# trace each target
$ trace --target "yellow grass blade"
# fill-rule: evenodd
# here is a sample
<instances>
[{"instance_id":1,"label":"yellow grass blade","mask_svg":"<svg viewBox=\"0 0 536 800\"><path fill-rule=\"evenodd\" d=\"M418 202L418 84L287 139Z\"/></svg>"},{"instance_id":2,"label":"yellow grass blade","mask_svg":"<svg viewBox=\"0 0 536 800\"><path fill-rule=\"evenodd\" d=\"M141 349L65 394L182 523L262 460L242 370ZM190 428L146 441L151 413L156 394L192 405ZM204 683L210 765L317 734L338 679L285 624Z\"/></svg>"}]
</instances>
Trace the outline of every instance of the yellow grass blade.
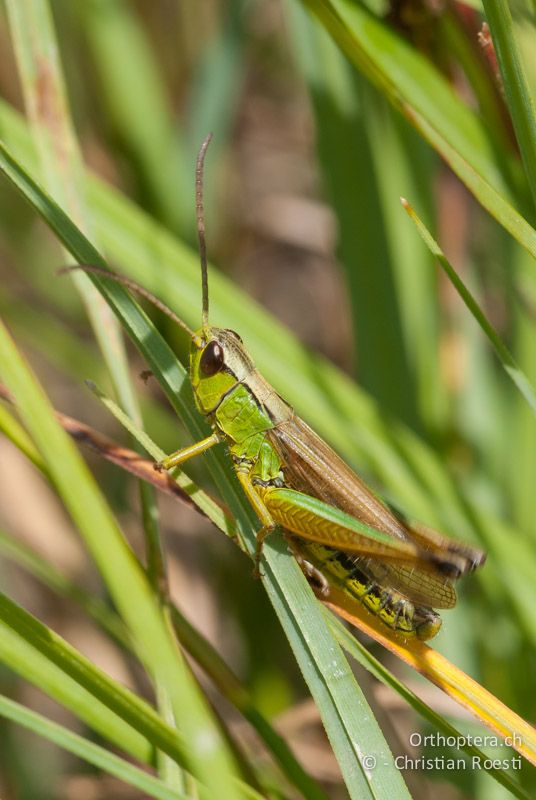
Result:
<instances>
[{"instance_id":1,"label":"yellow grass blade","mask_svg":"<svg viewBox=\"0 0 536 800\"><path fill-rule=\"evenodd\" d=\"M507 744L536 766L536 729L520 717L473 679L428 645L416 638L407 638L390 631L379 619L368 611L361 603L345 594L343 590L335 586L330 586L330 598L325 604L337 614L351 623L415 669L465 708L496 734L507 740Z\"/></svg>"}]
</instances>

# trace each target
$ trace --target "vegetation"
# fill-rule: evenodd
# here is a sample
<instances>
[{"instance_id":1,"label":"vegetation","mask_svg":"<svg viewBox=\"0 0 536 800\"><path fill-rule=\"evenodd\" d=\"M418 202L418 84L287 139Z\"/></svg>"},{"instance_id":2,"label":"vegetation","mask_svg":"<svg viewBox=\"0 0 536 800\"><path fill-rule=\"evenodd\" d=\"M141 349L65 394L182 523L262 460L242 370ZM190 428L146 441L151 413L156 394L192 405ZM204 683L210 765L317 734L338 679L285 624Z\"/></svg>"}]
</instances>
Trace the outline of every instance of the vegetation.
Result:
<instances>
[{"instance_id":1,"label":"vegetation","mask_svg":"<svg viewBox=\"0 0 536 800\"><path fill-rule=\"evenodd\" d=\"M215 530L214 524L251 555L256 525L222 451L193 461L180 481L171 500L126 473L74 444L55 408L154 459L200 437L204 423L196 414L185 371L187 337L151 308L145 313L121 288L83 275L55 277L58 267L72 263L109 264L157 294L194 328L200 324L201 294L195 229L194 170L196 150L209 129L215 133L205 172L212 322L238 330L264 376L341 455L403 512L488 551L487 566L467 580L433 647L504 703L512 734L535 717L536 538L536 341L534 330L536 291L536 152L534 6L500 0L445 4L298 0L136 4L115 0L6 0L2 73L0 378L14 401L0 404L0 546L3 592L0 596L1 793L3 797L319 798L531 797L535 791L533 742L523 727L522 758L493 738L501 710L463 688L460 701L480 717L474 719L375 642L350 632L318 602L280 536L267 540L263 581L252 580L252 561ZM459 750L437 738L413 747L414 736L488 736ZM508 762L488 771L472 766L480 751ZM431 759L404 770L396 756ZM149 367L155 377L144 384L137 376Z\"/></svg>"}]
</instances>

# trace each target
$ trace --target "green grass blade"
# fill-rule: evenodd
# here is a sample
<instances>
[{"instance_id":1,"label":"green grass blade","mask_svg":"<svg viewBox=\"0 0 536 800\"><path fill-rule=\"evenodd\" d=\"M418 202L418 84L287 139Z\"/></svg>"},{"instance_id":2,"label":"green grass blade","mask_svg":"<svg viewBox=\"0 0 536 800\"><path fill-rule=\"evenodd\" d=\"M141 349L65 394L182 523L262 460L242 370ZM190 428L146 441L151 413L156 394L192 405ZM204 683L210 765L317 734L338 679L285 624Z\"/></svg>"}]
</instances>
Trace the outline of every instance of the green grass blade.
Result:
<instances>
[{"instance_id":1,"label":"green grass blade","mask_svg":"<svg viewBox=\"0 0 536 800\"><path fill-rule=\"evenodd\" d=\"M89 691L43 654L2 619L0 623L0 661L16 673L71 711L81 720L117 747L143 763L149 763L153 761L154 746L148 739L119 717L106 705L96 698L95 694Z\"/></svg>"},{"instance_id":2,"label":"green grass blade","mask_svg":"<svg viewBox=\"0 0 536 800\"><path fill-rule=\"evenodd\" d=\"M17 672L59 700L92 727L140 760L151 763L155 747L166 753L178 764L187 766L190 760L187 752L191 744L186 745L178 732L168 726L151 706L117 682L110 678L58 635L4 595L0 595L0 625L2 629L0 640L0 659ZM257 793L246 786L233 781L233 792L238 797L258 797ZM210 776L204 776L205 785L210 783ZM153 746L147 749L144 738ZM212 796L211 789L207 785L207 792Z\"/></svg>"},{"instance_id":3,"label":"green grass blade","mask_svg":"<svg viewBox=\"0 0 536 800\"><path fill-rule=\"evenodd\" d=\"M214 648L188 621L173 605L171 609L173 623L181 642L188 652L210 677L224 697L234 704L241 714L249 721L274 757L278 765L292 785L296 787L307 800L325 800L325 793L297 761L287 743L258 709L253 698L247 688L243 685Z\"/></svg>"},{"instance_id":4,"label":"green grass blade","mask_svg":"<svg viewBox=\"0 0 536 800\"><path fill-rule=\"evenodd\" d=\"M483 0L484 9L497 55L509 108L521 154L526 175L535 202L536 204L536 110L525 72L522 56L515 34L510 3L506 0Z\"/></svg>"},{"instance_id":5,"label":"green grass blade","mask_svg":"<svg viewBox=\"0 0 536 800\"><path fill-rule=\"evenodd\" d=\"M233 521L209 495L192 482L190 478L179 468L169 473L181 488L189 495L200 510L222 531L233 538L236 534L236 528ZM156 445L146 433L138 427L112 399L108 397L92 382L86 383L93 393L148 454L158 463L166 457L166 453Z\"/></svg>"},{"instance_id":6,"label":"green grass blade","mask_svg":"<svg viewBox=\"0 0 536 800\"><path fill-rule=\"evenodd\" d=\"M279 541L267 547L265 555L270 571L263 581L287 636L303 675L321 713L325 728L340 766L350 797L354 800L365 800L369 798L406 798L410 796L400 773L394 765L392 754L365 698L338 646L327 628L322 610L295 561L289 558L285 542ZM372 754L377 757L377 768L372 771L366 757ZM277 579L277 584L269 579L272 573Z\"/></svg>"},{"instance_id":7,"label":"green grass blade","mask_svg":"<svg viewBox=\"0 0 536 800\"><path fill-rule=\"evenodd\" d=\"M54 28L48 0L23 0L19 3L8 0L8 12L32 131L39 153L46 185L57 202L64 207L86 232L91 232L93 227L84 197L83 166L69 110L68 101ZM122 336L116 321L82 274L76 274L75 281L84 300L117 394L129 414L140 423L140 412L130 379ZM145 485L140 488L148 562L155 567L159 562L160 547L154 496L151 488ZM156 585L163 585L163 577Z\"/></svg>"},{"instance_id":8,"label":"green grass blade","mask_svg":"<svg viewBox=\"0 0 536 800\"><path fill-rule=\"evenodd\" d=\"M225 698L237 708L256 730L288 780L309 800L326 800L326 795L303 769L284 740L256 707L253 699L248 691L209 642L196 630L176 608L171 606L171 620L182 645L202 668ZM70 580L61 572L29 547L4 531L0 530L0 555L28 572L62 598L76 603L107 633L122 647L130 648L131 644L125 626L107 605Z\"/></svg>"},{"instance_id":9,"label":"green grass blade","mask_svg":"<svg viewBox=\"0 0 536 800\"><path fill-rule=\"evenodd\" d=\"M99 83L101 97L108 119L139 175L140 188L156 216L172 229L183 232L189 230L192 214L186 189L187 161L180 139L180 132L174 125L170 100L167 95L151 43L141 17L131 4L116 0L110 2L76 4L74 12L78 17L89 46ZM140 114L139 97L143 97L144 109Z\"/></svg>"},{"instance_id":10,"label":"green grass blade","mask_svg":"<svg viewBox=\"0 0 536 800\"><path fill-rule=\"evenodd\" d=\"M447 259L439 246L408 202L402 198L402 204L415 225L423 240L442 268L469 310L493 346L503 367L536 415L536 391L529 380L516 363L512 355L484 313L471 293Z\"/></svg>"},{"instance_id":11,"label":"green grass blade","mask_svg":"<svg viewBox=\"0 0 536 800\"><path fill-rule=\"evenodd\" d=\"M502 461L510 465L508 471L512 513L512 518L519 528L528 532L534 531L534 499L532 487L536 484L536 426L534 426L532 412L523 399L519 396L514 405L514 437L508 437L504 447L505 455ZM520 365L532 384L536 384L536 338L534 334L534 321L524 308L518 310L513 323L512 348ZM532 265L525 264L530 258L524 251L513 253L512 267L517 274L532 270ZM529 298L533 296L533 292L527 287L525 294Z\"/></svg>"},{"instance_id":12,"label":"green grass blade","mask_svg":"<svg viewBox=\"0 0 536 800\"><path fill-rule=\"evenodd\" d=\"M86 591L77 584L66 578L63 573L27 545L5 531L0 529L0 555L17 564L61 597L78 605L115 641L122 647L131 648L132 644L126 628L117 615L105 602Z\"/></svg>"},{"instance_id":13,"label":"green grass blade","mask_svg":"<svg viewBox=\"0 0 536 800\"><path fill-rule=\"evenodd\" d=\"M90 693L112 713L123 720L148 739L153 746L159 747L167 752L179 763L185 765L188 760L185 742L178 732L165 725L154 710L149 705L123 686L110 678L58 635L4 595L0 595L0 617L4 627L8 627L19 637L63 672L67 676L77 682L82 689Z\"/></svg>"},{"instance_id":14,"label":"green grass blade","mask_svg":"<svg viewBox=\"0 0 536 800\"><path fill-rule=\"evenodd\" d=\"M50 8L47 0L8 0L7 8L31 129L38 153L45 185L59 204L65 207L83 230L91 232L93 227L86 205L83 180L83 166L70 114ZM113 316L84 276L77 276L75 280L84 302L97 340L122 403L132 416L139 416L136 400L130 382L125 351L120 331Z\"/></svg>"},{"instance_id":15,"label":"green grass blade","mask_svg":"<svg viewBox=\"0 0 536 800\"><path fill-rule=\"evenodd\" d=\"M185 665L169 637L158 608L145 579L103 499L72 443L60 428L44 395L14 347L7 332L0 326L0 370L18 405L19 410L37 446L47 463L50 474L72 517L76 521L120 611L133 634L137 649L152 675L166 684L173 693L173 706L190 747L188 765L191 771L205 779L209 788L217 783L228 791L230 799L239 795L231 777L233 767L225 748ZM208 736L212 745L201 756L195 745L198 736ZM212 767L207 772L207 765L212 763Z\"/></svg>"},{"instance_id":16,"label":"green grass blade","mask_svg":"<svg viewBox=\"0 0 536 800\"><path fill-rule=\"evenodd\" d=\"M338 251L353 308L359 381L380 403L381 407L418 430L424 417L432 431L442 426L446 408L439 386L438 331L438 314L434 275L430 272L428 254L415 251L413 238L401 224L397 204L397 187L411 187L432 216L431 196L424 188L435 166L430 150L406 122L393 112L374 89L355 72L323 28L295 2L287 2L290 26L297 55L312 97L319 154L327 193L337 217L339 237ZM389 369L379 369L378 364L389 364Z\"/></svg>"},{"instance_id":17,"label":"green grass blade","mask_svg":"<svg viewBox=\"0 0 536 800\"><path fill-rule=\"evenodd\" d=\"M447 162L483 206L525 248L536 258L536 232L513 206L510 200L510 190L502 175L503 171L509 172L510 153L502 163L497 163L494 154L493 134L459 98L432 64L383 23L362 6L349 0L301 0L320 20L343 51L355 65L406 117Z\"/></svg>"},{"instance_id":18,"label":"green grass blade","mask_svg":"<svg viewBox=\"0 0 536 800\"><path fill-rule=\"evenodd\" d=\"M492 143L484 126L477 116L464 105L435 66L385 23L376 17L362 5L348 0L304 0L304 4L317 16L360 71L375 84L396 107L402 110L404 103L435 125L449 144L466 157L473 167L483 174L499 189L505 188L501 173L494 161Z\"/></svg>"},{"instance_id":19,"label":"green grass blade","mask_svg":"<svg viewBox=\"0 0 536 800\"><path fill-rule=\"evenodd\" d=\"M186 795L171 789L156 778L81 736L12 700L0 695L0 715L29 730L80 758L112 775L146 794L159 800L186 800Z\"/></svg>"},{"instance_id":20,"label":"green grass blade","mask_svg":"<svg viewBox=\"0 0 536 800\"><path fill-rule=\"evenodd\" d=\"M191 197L194 164L200 144L209 132L213 132L210 159L213 163L218 163L221 155L226 152L240 104L247 73L247 35L244 29L244 18L249 14L243 3L232 2L223 14L221 29L216 30L204 45L202 57L194 66L188 99L188 112L186 122L187 140L190 168L185 172L189 180L185 197ZM219 186L214 181L204 187L204 204L208 216L219 217L217 213L220 195ZM195 229L194 208L190 202L191 223L186 235L187 241L195 241L193 234ZM216 232L222 223L216 223Z\"/></svg>"},{"instance_id":21,"label":"green grass blade","mask_svg":"<svg viewBox=\"0 0 536 800\"><path fill-rule=\"evenodd\" d=\"M13 415L4 406L0 401L0 429L21 452L34 463L35 466L42 471L47 471L43 461L30 438L24 429Z\"/></svg>"},{"instance_id":22,"label":"green grass blade","mask_svg":"<svg viewBox=\"0 0 536 800\"><path fill-rule=\"evenodd\" d=\"M507 153L511 151L511 137L508 124L504 117L500 93L497 84L495 71L489 69L489 64L481 57L482 44L477 48L474 35L466 26L462 17L457 12L457 8L447 8L438 23L440 28L442 45L447 48L452 58L452 62L457 62L461 68L475 95L480 113L492 130L500 152ZM479 13L484 13L480 6Z\"/></svg>"}]
</instances>

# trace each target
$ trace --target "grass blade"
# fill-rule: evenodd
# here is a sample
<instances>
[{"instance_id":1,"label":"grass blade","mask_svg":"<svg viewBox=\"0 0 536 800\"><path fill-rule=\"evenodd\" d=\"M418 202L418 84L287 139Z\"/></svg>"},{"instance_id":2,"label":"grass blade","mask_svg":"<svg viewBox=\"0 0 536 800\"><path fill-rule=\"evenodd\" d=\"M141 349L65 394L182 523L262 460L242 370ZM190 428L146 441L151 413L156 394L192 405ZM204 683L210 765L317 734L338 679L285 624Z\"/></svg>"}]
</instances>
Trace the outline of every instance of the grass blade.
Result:
<instances>
[{"instance_id":1,"label":"grass blade","mask_svg":"<svg viewBox=\"0 0 536 800\"><path fill-rule=\"evenodd\" d=\"M90 48L99 82L101 96L109 120L139 174L139 183L156 217L173 230L182 231L188 230L191 219L190 205L185 202L187 195L185 183L185 153L180 141L180 131L176 129L172 115L171 104L163 85L153 49L140 16L130 3L114 2L76 4L74 9ZM144 112L140 114L139 97L144 97Z\"/></svg>"},{"instance_id":2,"label":"grass blade","mask_svg":"<svg viewBox=\"0 0 536 800\"><path fill-rule=\"evenodd\" d=\"M125 782L157 800L187 800L185 795L171 789L159 780L119 757L79 735L10 699L0 695L0 716L4 717L48 740L76 756Z\"/></svg>"},{"instance_id":3,"label":"grass blade","mask_svg":"<svg viewBox=\"0 0 536 800\"><path fill-rule=\"evenodd\" d=\"M126 628L114 611L105 603L65 577L63 573L27 545L21 542L14 536L0 529L0 553L3 557L17 564L58 595L77 604L115 641L122 647L130 648L132 645Z\"/></svg>"},{"instance_id":4,"label":"grass blade","mask_svg":"<svg viewBox=\"0 0 536 800\"><path fill-rule=\"evenodd\" d=\"M51 476L70 513L80 529L120 611L132 631L138 651L155 679L161 677L167 685L173 687L173 707L189 742L194 744L197 736L208 735L212 745L201 756L193 746L187 760L190 770L208 780L208 789L214 780L229 791L230 798L239 796L231 777L233 770L232 764L185 665L169 638L158 608L142 573L134 559L101 495L97 490L89 473L72 444L60 428L44 395L14 347L7 332L0 325L0 370L17 403L25 423L47 464ZM208 774L206 768L212 760L215 766ZM137 598L134 607L132 597Z\"/></svg>"},{"instance_id":5,"label":"grass blade","mask_svg":"<svg viewBox=\"0 0 536 800\"><path fill-rule=\"evenodd\" d=\"M187 763L185 743L177 732L165 725L154 710L144 701L115 681L110 678L58 635L4 595L0 595L0 615L4 629L12 629L11 637L19 638L80 686L93 696L93 702L100 702L108 709L110 714L119 718L135 729L151 743L167 752L179 763L183 765Z\"/></svg>"},{"instance_id":6,"label":"grass blade","mask_svg":"<svg viewBox=\"0 0 536 800\"><path fill-rule=\"evenodd\" d=\"M508 739L510 745L532 764L536 765L536 731L532 725L521 718L489 692L438 652L425 643L416 639L404 641L402 637L395 637L389 634L376 617L366 611L361 603L345 594L343 589L332 587L330 593L330 600L326 604L365 633L380 642L392 652L435 684L443 691L459 703L499 736Z\"/></svg>"},{"instance_id":7,"label":"grass blade","mask_svg":"<svg viewBox=\"0 0 536 800\"><path fill-rule=\"evenodd\" d=\"M529 186L536 204L536 110L525 72L522 56L515 35L511 7L507 0L483 0L485 14L488 21L503 80L504 87Z\"/></svg>"},{"instance_id":8,"label":"grass blade","mask_svg":"<svg viewBox=\"0 0 536 800\"><path fill-rule=\"evenodd\" d=\"M11 627L2 620L0 624L1 633L0 642L0 661L15 673L68 709L78 718L117 747L142 763L152 764L154 755L154 747L144 734L141 734L114 713L111 709L96 698L95 694L82 687L80 683L70 676Z\"/></svg>"},{"instance_id":9,"label":"grass blade","mask_svg":"<svg viewBox=\"0 0 536 800\"><path fill-rule=\"evenodd\" d=\"M326 627L322 611L294 559L289 559L285 542L278 541L267 547L266 558L270 571L277 577L277 583L264 579L267 590L303 674L322 716L323 722L340 766L351 798L358 800L369 798L408 798L409 794L399 771L395 768L391 752L363 694L333 638ZM377 756L377 768L371 770L367 756Z\"/></svg>"},{"instance_id":10,"label":"grass blade","mask_svg":"<svg viewBox=\"0 0 536 800\"><path fill-rule=\"evenodd\" d=\"M45 185L58 203L66 208L83 230L91 232L92 225L86 206L83 179L83 166L70 114L52 18L47 0L8 0L7 8L31 129L38 153ZM139 414L129 378L125 351L120 331L115 320L99 296L83 276L77 276L76 284L85 304L96 338L121 401L133 417Z\"/></svg>"},{"instance_id":11,"label":"grass blade","mask_svg":"<svg viewBox=\"0 0 536 800\"><path fill-rule=\"evenodd\" d=\"M432 153L405 120L401 119L351 66L324 29L298 4L290 0L286 4L295 49L311 95L315 119L317 144L326 192L338 220L338 253L353 311L359 383L373 395L383 409L420 431L423 417L431 430L440 428L446 409L439 385L438 332L438 311L434 285L435 277L429 270L429 254L415 252L413 239L399 222L396 186L411 187L432 215L431 200L424 188L423 173L428 177L435 169ZM378 364L389 364L389 369L379 369Z\"/></svg>"},{"instance_id":12,"label":"grass blade","mask_svg":"<svg viewBox=\"0 0 536 800\"><path fill-rule=\"evenodd\" d=\"M173 605L170 610L173 625L183 646L210 678L224 697L237 708L256 730L288 780L309 800L326 800L326 795L303 769L284 740L257 708L249 692L212 646L186 619ZM68 579L56 568L26 545L22 544L14 537L0 530L0 554L11 562L20 566L61 597L76 603L108 634L123 647L130 648L131 644L125 627L114 612L105 604Z\"/></svg>"},{"instance_id":13,"label":"grass blade","mask_svg":"<svg viewBox=\"0 0 536 800\"><path fill-rule=\"evenodd\" d=\"M70 113L51 13L48 0L23 0L19 3L8 0L7 7L32 131L39 153L46 185L59 204L66 208L82 229L89 233L93 228L84 197L83 166ZM76 274L75 281L86 304L86 308L118 396L130 415L141 423L141 415L131 383L121 332L114 317L84 276ZM150 487L142 483L140 490L148 562L151 566L150 577L153 569L163 570L154 495ZM166 583L162 574L155 578L155 592Z\"/></svg>"},{"instance_id":14,"label":"grass blade","mask_svg":"<svg viewBox=\"0 0 536 800\"><path fill-rule=\"evenodd\" d=\"M536 232L510 202L511 193L508 182L503 178L503 170L507 175L510 170L507 158L499 164L494 160L492 134L469 108L464 105L434 66L393 31L362 6L349 0L301 0L320 20L346 55L410 122L439 153L482 205L524 247L536 258Z\"/></svg>"},{"instance_id":15,"label":"grass blade","mask_svg":"<svg viewBox=\"0 0 536 800\"><path fill-rule=\"evenodd\" d=\"M512 355L484 313L471 293L447 259L442 251L408 201L402 198L401 201L404 208L416 226L421 237L444 271L467 307L493 346L504 369L536 415L536 391L526 376L515 361Z\"/></svg>"},{"instance_id":16,"label":"grass blade","mask_svg":"<svg viewBox=\"0 0 536 800\"><path fill-rule=\"evenodd\" d=\"M460 744L460 749L470 757L479 759L483 765L486 761L487 757L485 753L471 743L469 739L452 725L443 717L434 711L409 689L405 686L354 637L343 624L326 610L327 615L330 625L342 647L373 675L385 685L391 687L409 703L419 714L436 728L447 736L452 737ZM514 782L504 769L493 767L484 767L490 774L514 796L526 800L531 798L520 785Z\"/></svg>"}]
</instances>

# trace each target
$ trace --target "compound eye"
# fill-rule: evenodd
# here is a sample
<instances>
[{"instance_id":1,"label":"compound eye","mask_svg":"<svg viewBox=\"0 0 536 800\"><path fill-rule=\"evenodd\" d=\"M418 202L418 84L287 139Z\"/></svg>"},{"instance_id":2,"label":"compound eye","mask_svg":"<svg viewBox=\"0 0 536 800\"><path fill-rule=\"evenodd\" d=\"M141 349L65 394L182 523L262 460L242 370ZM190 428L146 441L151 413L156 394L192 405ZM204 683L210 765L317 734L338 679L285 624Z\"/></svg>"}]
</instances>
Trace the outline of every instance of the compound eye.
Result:
<instances>
[{"instance_id":1,"label":"compound eye","mask_svg":"<svg viewBox=\"0 0 536 800\"><path fill-rule=\"evenodd\" d=\"M211 341L205 348L201 356L200 363L201 372L207 377L211 377L220 371L224 364L224 353L223 349L217 341Z\"/></svg>"}]
</instances>

